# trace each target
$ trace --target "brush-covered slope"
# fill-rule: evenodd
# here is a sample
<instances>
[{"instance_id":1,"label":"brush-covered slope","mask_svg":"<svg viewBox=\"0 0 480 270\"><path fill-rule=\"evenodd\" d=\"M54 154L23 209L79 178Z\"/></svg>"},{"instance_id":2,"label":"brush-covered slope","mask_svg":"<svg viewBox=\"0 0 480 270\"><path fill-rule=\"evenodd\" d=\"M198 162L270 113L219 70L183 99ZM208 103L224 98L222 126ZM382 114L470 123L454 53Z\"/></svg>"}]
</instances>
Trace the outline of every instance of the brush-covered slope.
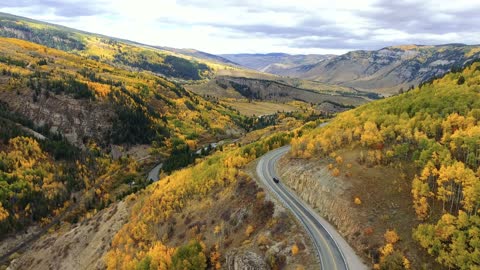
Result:
<instances>
[{"instance_id":1,"label":"brush-covered slope","mask_svg":"<svg viewBox=\"0 0 480 270\"><path fill-rule=\"evenodd\" d=\"M169 138L179 138L191 141L192 145L201 140L215 139L219 136L227 136L240 131L234 121L240 122L242 117L219 105L211 103L185 90L181 86L148 72L134 72L113 66L77 55L16 39L0 38L0 99L12 110L22 114L39 126L46 126L52 131L61 133L71 142L80 146L91 140L106 146L112 144L150 144L155 141L158 146L168 146Z\"/></svg>"},{"instance_id":2,"label":"brush-covered slope","mask_svg":"<svg viewBox=\"0 0 480 270\"><path fill-rule=\"evenodd\" d=\"M29 41L49 47L71 52L96 60L100 60L109 64L120 65L131 68L151 71L164 76L185 80L198 80L210 76L218 64L214 63L210 64L210 59L204 60L179 53L160 49L133 42L85 32L61 26L46 23L38 21L3 13L0 13L0 36L21 39Z\"/></svg>"},{"instance_id":3,"label":"brush-covered slope","mask_svg":"<svg viewBox=\"0 0 480 270\"><path fill-rule=\"evenodd\" d=\"M274 74L290 76L350 87L360 90L374 92L387 95L397 94L401 89L408 90L412 85L416 86L421 82L436 77L440 77L454 67L461 67L469 60L479 58L480 47L457 44L450 45L428 46L416 46L418 45L389 47L374 51L355 51L315 63L284 69L271 70Z\"/></svg>"},{"instance_id":4,"label":"brush-covered slope","mask_svg":"<svg viewBox=\"0 0 480 270\"><path fill-rule=\"evenodd\" d=\"M401 197L385 215L374 216L359 225L364 231L356 236L372 234L376 230L369 227L373 224L390 224L391 228L403 232L397 245L398 237L390 233L385 235L385 244L379 251L379 258L373 260L387 270L394 266L406 267L407 263L401 258L402 251L409 259L418 256L414 249L418 244L442 265L450 269L477 269L480 261L480 128L480 63L473 63L460 72L448 74L441 78L399 96L371 103L341 114L324 128L317 128L292 142L291 156L307 160L323 157L333 159L329 167L333 176L353 186L360 174L371 173L387 168L373 189L362 189L362 185L369 186L375 176L365 177L363 183L358 184L356 198L351 198L351 211L365 213L370 210L380 210L397 198ZM348 152L352 161L347 167L342 163ZM410 213L415 214L417 221L413 219L407 224L401 220L409 220ZM404 200L411 200L411 207L401 207ZM359 166L365 166L356 174L352 174L352 170ZM416 243L405 246L412 238ZM422 263L417 261L415 267L421 267ZM389 175L388 170L397 172ZM368 198L378 198L374 202Z\"/></svg>"},{"instance_id":5,"label":"brush-covered slope","mask_svg":"<svg viewBox=\"0 0 480 270\"><path fill-rule=\"evenodd\" d=\"M311 265L313 257L306 245L304 235L286 213L279 209L275 210L274 204L267 198L265 193L243 169L248 163L270 150L289 142L292 133L279 133L240 148L227 148L199 162L194 166L178 171L149 187L143 192L128 199L136 201L129 222L120 229L114 238L106 258L107 269L137 269L141 266L148 265L155 269L239 269L281 269L287 265L292 269L304 268L316 270L317 265ZM249 254L250 259L240 254Z\"/></svg>"}]
</instances>

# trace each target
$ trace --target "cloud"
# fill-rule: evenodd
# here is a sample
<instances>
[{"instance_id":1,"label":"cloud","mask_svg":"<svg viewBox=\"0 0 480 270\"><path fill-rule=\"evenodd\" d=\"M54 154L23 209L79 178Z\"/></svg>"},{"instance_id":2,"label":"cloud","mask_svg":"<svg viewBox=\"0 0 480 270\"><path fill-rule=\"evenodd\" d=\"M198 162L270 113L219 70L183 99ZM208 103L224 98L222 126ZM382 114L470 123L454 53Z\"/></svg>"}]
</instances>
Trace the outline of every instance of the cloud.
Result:
<instances>
[{"instance_id":1,"label":"cloud","mask_svg":"<svg viewBox=\"0 0 480 270\"><path fill-rule=\"evenodd\" d=\"M480 22L480 2L467 0L400 0L396 1L382 0L339 0L335 1L325 0L312 1L308 0L166 0L159 1L149 0L80 0L3 0L0 4L0 11L13 12L20 15L62 24L88 31L130 39L155 45L199 49L214 53L251 52L265 52L280 51L294 53L338 53L359 49L377 49L391 45L410 44L471 43L480 43L480 30L476 29Z\"/></svg>"},{"instance_id":2,"label":"cloud","mask_svg":"<svg viewBox=\"0 0 480 270\"><path fill-rule=\"evenodd\" d=\"M38 14L47 13L60 17L77 17L86 16L101 15L106 11L102 7L102 5L98 5L99 1L87 1L69 0L65 1L59 0L36 0L32 1L24 0L3 0L0 4L0 8L12 8L29 10L29 12Z\"/></svg>"},{"instance_id":3,"label":"cloud","mask_svg":"<svg viewBox=\"0 0 480 270\"><path fill-rule=\"evenodd\" d=\"M460 9L444 5L443 1L438 2L430 1L396 1L382 0L375 5L374 11L360 11L356 14L367 18L375 28L392 29L407 32L413 34L418 33L441 34L446 34L454 32L476 32L480 21L478 14L480 14L480 3L472 5L460 3L463 1L451 1L459 7L465 7ZM470 1L471 3L476 1Z\"/></svg>"}]
</instances>

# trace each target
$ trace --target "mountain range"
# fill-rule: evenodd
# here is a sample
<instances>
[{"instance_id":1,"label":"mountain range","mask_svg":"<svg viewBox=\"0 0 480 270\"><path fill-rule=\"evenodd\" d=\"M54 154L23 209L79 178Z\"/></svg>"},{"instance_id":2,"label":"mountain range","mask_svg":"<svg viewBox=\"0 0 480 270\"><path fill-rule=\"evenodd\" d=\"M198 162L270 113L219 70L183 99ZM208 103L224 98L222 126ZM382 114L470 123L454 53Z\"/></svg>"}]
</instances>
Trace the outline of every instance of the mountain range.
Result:
<instances>
[{"instance_id":1,"label":"mountain range","mask_svg":"<svg viewBox=\"0 0 480 270\"><path fill-rule=\"evenodd\" d=\"M439 77L452 69L459 68L480 57L480 45L447 44L434 46L411 45L387 47L379 50L369 51L363 50L349 52L345 54L336 56L328 55L297 55L275 54L260 55L250 54L222 55L224 57L246 67L269 73L348 87L363 91L378 93L387 96L397 94L401 89L406 90L432 78Z\"/></svg>"}]
</instances>

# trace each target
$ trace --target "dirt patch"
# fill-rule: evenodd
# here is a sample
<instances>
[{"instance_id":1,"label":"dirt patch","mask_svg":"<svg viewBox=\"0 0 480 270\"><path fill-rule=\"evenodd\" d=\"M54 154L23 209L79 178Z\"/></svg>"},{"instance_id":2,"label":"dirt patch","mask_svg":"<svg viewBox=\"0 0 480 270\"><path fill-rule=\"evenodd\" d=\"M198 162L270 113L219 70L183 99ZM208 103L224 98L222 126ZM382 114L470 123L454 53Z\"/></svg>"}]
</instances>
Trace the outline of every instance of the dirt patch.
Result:
<instances>
[{"instance_id":1,"label":"dirt patch","mask_svg":"<svg viewBox=\"0 0 480 270\"><path fill-rule=\"evenodd\" d=\"M26 229L26 230L22 232L18 232L8 236L4 237L0 242L0 254L5 254L12 249L28 239L33 235L37 233L41 230L41 226L31 226Z\"/></svg>"}]
</instances>

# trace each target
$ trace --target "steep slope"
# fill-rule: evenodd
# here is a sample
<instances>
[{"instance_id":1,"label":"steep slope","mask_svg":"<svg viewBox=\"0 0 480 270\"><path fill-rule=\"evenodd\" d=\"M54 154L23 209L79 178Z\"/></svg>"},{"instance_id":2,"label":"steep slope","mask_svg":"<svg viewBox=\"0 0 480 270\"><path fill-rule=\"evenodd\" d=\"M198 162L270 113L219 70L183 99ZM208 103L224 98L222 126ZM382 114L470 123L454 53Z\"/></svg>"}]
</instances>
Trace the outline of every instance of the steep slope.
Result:
<instances>
[{"instance_id":1,"label":"steep slope","mask_svg":"<svg viewBox=\"0 0 480 270\"><path fill-rule=\"evenodd\" d=\"M276 70L274 73L334 84L351 87L359 90L375 92L387 95L397 94L401 89L406 90L412 86L416 86L421 82L435 77L439 77L452 69L461 67L469 61L476 59L480 56L480 47L460 44L433 46L419 46L415 45L390 47L375 51L355 51L328 59L315 64L305 65L284 70Z\"/></svg>"},{"instance_id":2,"label":"steep slope","mask_svg":"<svg viewBox=\"0 0 480 270\"><path fill-rule=\"evenodd\" d=\"M107 269L135 269L144 264L157 266L162 264L168 269L183 269L187 263L196 265L195 269L220 268L236 269L231 265L233 261L241 262L247 253L254 258L253 262L248 269L278 269L288 265L286 269L296 269L301 266L310 269L316 269L306 236L282 209L272 203L244 170L247 164L267 151L288 142L291 134L281 133L242 147L227 148L199 162L194 166L176 172L149 187L143 192L131 197L135 203L128 222L118 232L114 238L106 258ZM194 253L184 253L193 244L201 247Z\"/></svg>"},{"instance_id":3,"label":"steep slope","mask_svg":"<svg viewBox=\"0 0 480 270\"><path fill-rule=\"evenodd\" d=\"M207 61L199 59L186 55L156 48L147 45L125 40L89 33L82 31L3 13L0 13L0 36L13 38L17 38L29 41L49 47L71 52L96 60L100 60L109 64L120 65L131 68L147 70L165 76L185 80L198 80L209 76L213 71L215 65L209 66Z\"/></svg>"},{"instance_id":4,"label":"steep slope","mask_svg":"<svg viewBox=\"0 0 480 270\"><path fill-rule=\"evenodd\" d=\"M278 70L291 69L307 65L311 65L315 64L334 56L332 55L292 55L281 53L272 53L268 54L225 54L220 56L227 59L244 67L264 72L275 74L281 74L276 71Z\"/></svg>"},{"instance_id":5,"label":"steep slope","mask_svg":"<svg viewBox=\"0 0 480 270\"><path fill-rule=\"evenodd\" d=\"M2 50L0 54L0 100L4 101L10 108L30 118L37 126L45 126L54 131L59 131L74 144L81 146L91 139L102 145L117 144L136 144L157 142L161 146L171 137L191 137L192 142L198 142L199 138L212 139L240 131L233 119L239 121L243 118L219 105L213 104L185 90L180 86L148 72L132 72L78 56L20 40L0 38L0 46ZM197 122L202 118L202 123Z\"/></svg>"},{"instance_id":6,"label":"steep slope","mask_svg":"<svg viewBox=\"0 0 480 270\"><path fill-rule=\"evenodd\" d=\"M371 103L341 114L324 128L315 128L292 141L291 161L285 160L282 166L288 184L342 230L352 244L384 269L395 267L406 267L440 269L431 262L432 257L445 268L475 269L478 265L480 218L480 177L479 173L480 111L480 63L476 62L457 73L452 73L399 96ZM427 259L426 252L432 256Z\"/></svg>"},{"instance_id":7,"label":"steep slope","mask_svg":"<svg viewBox=\"0 0 480 270\"><path fill-rule=\"evenodd\" d=\"M168 175L163 174L159 181L141 190L144 177L138 177L134 170L137 164L134 160L123 158L110 166L111 161L103 156L94 163L109 165L107 178L99 177L85 185L101 184L102 188L93 187L86 203L92 207L86 215L71 214L52 232L31 243L19 254L13 254L10 269L103 269L107 266L113 269L133 269L174 265L172 269L185 269L177 264L189 262L199 263L195 269L213 269L238 267L252 269L317 269L318 265L305 232L279 204L275 205L245 172L244 168L247 163L271 149L287 143L291 136L290 132L268 137L264 134L298 127L300 122L292 123L292 117L284 117L285 124L256 132L239 140L238 144L246 145L241 148L234 144L223 146L211 156L196 160L195 165ZM117 181L128 188L122 193L103 189L105 181ZM8 240L2 239L0 246L0 255L4 254ZM140 191L119 202L126 194L130 194L129 186L134 191ZM94 149L89 158L99 155L100 149ZM75 178L84 177L92 172L85 172ZM196 250L194 254L186 251L192 248ZM78 201L81 196L74 194ZM109 204L108 209L100 210Z\"/></svg>"}]
</instances>

